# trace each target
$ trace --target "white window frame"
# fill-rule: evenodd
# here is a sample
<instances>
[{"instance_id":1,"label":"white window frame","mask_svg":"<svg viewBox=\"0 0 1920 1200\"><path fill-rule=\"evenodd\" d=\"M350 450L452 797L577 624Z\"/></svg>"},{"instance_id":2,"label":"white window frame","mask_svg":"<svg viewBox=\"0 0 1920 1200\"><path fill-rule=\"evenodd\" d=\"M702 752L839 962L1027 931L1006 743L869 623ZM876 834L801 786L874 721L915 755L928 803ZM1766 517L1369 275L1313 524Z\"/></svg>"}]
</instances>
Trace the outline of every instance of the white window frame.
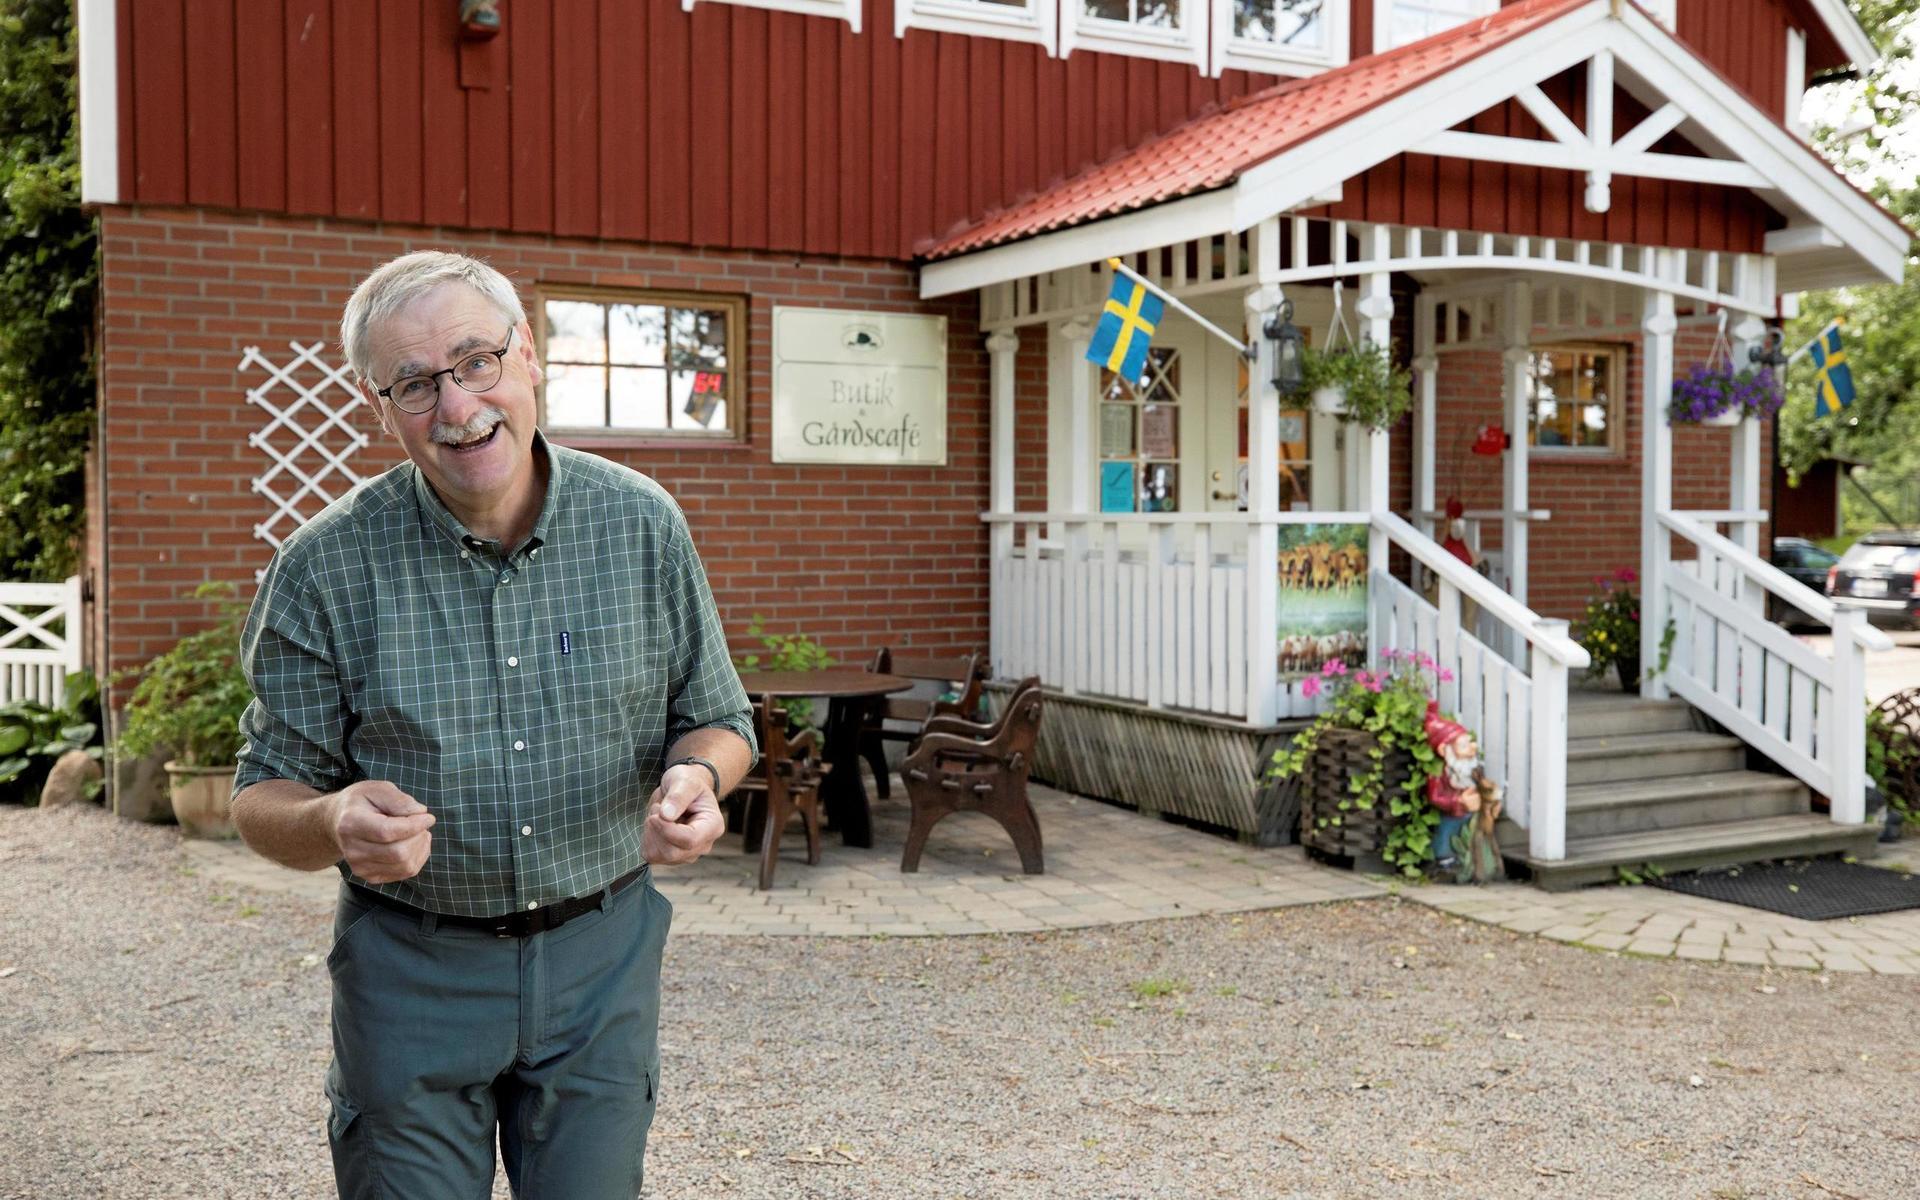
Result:
<instances>
[{"instance_id":1,"label":"white window frame","mask_svg":"<svg viewBox=\"0 0 1920 1200\"><path fill-rule=\"evenodd\" d=\"M1786 49L1786 71L1783 121L1787 128L1804 139L1806 132L1800 117L1806 91L1806 33L1800 29L1788 28Z\"/></svg>"},{"instance_id":2,"label":"white window frame","mask_svg":"<svg viewBox=\"0 0 1920 1200\"><path fill-rule=\"evenodd\" d=\"M814 16L845 20L856 35L862 31L862 11L865 0L699 0L699 2L719 2ZM681 0L682 11L691 12L697 0Z\"/></svg>"},{"instance_id":3,"label":"white window frame","mask_svg":"<svg viewBox=\"0 0 1920 1200\"><path fill-rule=\"evenodd\" d=\"M1397 48L1387 40L1392 26L1393 10L1398 0L1374 0L1373 45L1370 50L1376 54ZM1461 23L1498 12L1501 0L1477 0L1480 11L1463 18Z\"/></svg>"},{"instance_id":4,"label":"white window frame","mask_svg":"<svg viewBox=\"0 0 1920 1200\"><path fill-rule=\"evenodd\" d=\"M1203 73L1208 69L1208 32L1212 11L1210 0L1183 0L1183 25L1174 31L1151 30L1084 15L1085 0L1059 0L1061 15L1059 30L1059 56L1064 59L1076 48L1190 64Z\"/></svg>"},{"instance_id":5,"label":"white window frame","mask_svg":"<svg viewBox=\"0 0 1920 1200\"><path fill-rule=\"evenodd\" d=\"M987 3L982 0L895 0L895 35L899 39L911 28L1038 44L1051 56L1058 54L1057 0L1025 0L1025 10L1010 5Z\"/></svg>"},{"instance_id":6,"label":"white window frame","mask_svg":"<svg viewBox=\"0 0 1920 1200\"><path fill-rule=\"evenodd\" d=\"M1252 72L1286 75L1306 75L1344 65L1349 61L1351 36L1349 19L1350 3L1365 0L1327 0L1322 14L1326 31L1326 48L1320 51L1301 51L1236 37L1232 34L1234 0L1212 0L1213 48L1211 75L1217 76L1227 69L1240 69Z\"/></svg>"}]
</instances>

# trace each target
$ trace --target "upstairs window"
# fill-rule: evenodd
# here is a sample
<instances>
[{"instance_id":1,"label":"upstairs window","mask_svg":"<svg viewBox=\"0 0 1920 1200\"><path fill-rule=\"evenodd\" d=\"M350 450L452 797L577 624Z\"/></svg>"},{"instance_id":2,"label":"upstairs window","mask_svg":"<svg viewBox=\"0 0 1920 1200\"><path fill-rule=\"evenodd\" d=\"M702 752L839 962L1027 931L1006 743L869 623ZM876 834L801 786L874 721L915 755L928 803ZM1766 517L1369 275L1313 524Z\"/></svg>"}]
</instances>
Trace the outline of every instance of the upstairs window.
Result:
<instances>
[{"instance_id":1,"label":"upstairs window","mask_svg":"<svg viewBox=\"0 0 1920 1200\"><path fill-rule=\"evenodd\" d=\"M909 27L1040 44L1051 54L1054 49L1057 5L1053 0L895 0L895 34L903 37Z\"/></svg>"},{"instance_id":2,"label":"upstairs window","mask_svg":"<svg viewBox=\"0 0 1920 1200\"><path fill-rule=\"evenodd\" d=\"M1347 6L1340 0L1213 0L1214 73L1233 68L1264 72L1296 74L1343 64L1348 60Z\"/></svg>"},{"instance_id":3,"label":"upstairs window","mask_svg":"<svg viewBox=\"0 0 1920 1200\"><path fill-rule=\"evenodd\" d=\"M1475 18L1493 14L1499 7L1499 0L1376 0L1375 17L1375 51L1379 52L1426 38Z\"/></svg>"},{"instance_id":4,"label":"upstairs window","mask_svg":"<svg viewBox=\"0 0 1920 1200\"><path fill-rule=\"evenodd\" d=\"M1625 348L1617 345L1569 344L1537 347L1531 352L1528 382L1529 415L1528 442L1537 451L1565 453L1618 453L1623 422L1620 403Z\"/></svg>"},{"instance_id":5,"label":"upstairs window","mask_svg":"<svg viewBox=\"0 0 1920 1200\"><path fill-rule=\"evenodd\" d=\"M617 436L652 439L739 440L745 384L741 343L745 335L745 302L736 297L557 289L543 291L539 301L537 338L544 371L540 425L560 435Z\"/></svg>"},{"instance_id":6,"label":"upstairs window","mask_svg":"<svg viewBox=\"0 0 1920 1200\"><path fill-rule=\"evenodd\" d=\"M1205 51L1205 29L1209 12L1209 0L1061 0L1062 26L1059 39L1062 56L1078 48L1189 63L1203 70L1208 66Z\"/></svg>"}]
</instances>

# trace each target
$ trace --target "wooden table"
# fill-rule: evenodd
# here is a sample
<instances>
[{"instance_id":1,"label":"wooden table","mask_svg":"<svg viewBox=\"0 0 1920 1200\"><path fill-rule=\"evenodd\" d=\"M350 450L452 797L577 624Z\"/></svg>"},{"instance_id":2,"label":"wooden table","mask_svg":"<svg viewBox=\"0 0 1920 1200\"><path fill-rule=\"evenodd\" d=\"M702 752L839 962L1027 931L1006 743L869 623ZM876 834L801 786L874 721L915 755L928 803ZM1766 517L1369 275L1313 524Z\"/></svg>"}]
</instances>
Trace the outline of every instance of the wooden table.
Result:
<instances>
[{"instance_id":1,"label":"wooden table","mask_svg":"<svg viewBox=\"0 0 1920 1200\"><path fill-rule=\"evenodd\" d=\"M824 697L829 700L829 713L823 729L825 760L833 766L821 785L828 821L841 831L845 845L870 848L873 844L869 801L860 772L859 739L865 715L875 698L911 689L914 681L904 677L847 669L747 672L739 677L750 698L757 703L763 698Z\"/></svg>"}]
</instances>

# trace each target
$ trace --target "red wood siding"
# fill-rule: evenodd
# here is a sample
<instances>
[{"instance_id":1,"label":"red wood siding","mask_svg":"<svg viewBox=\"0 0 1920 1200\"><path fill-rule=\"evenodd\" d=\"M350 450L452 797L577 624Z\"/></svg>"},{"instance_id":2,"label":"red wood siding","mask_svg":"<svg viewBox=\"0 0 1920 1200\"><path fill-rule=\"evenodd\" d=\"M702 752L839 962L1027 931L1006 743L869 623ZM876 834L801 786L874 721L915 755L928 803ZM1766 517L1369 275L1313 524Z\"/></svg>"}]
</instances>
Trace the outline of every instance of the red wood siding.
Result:
<instances>
[{"instance_id":1,"label":"red wood siding","mask_svg":"<svg viewBox=\"0 0 1920 1200\"><path fill-rule=\"evenodd\" d=\"M1269 81L1237 71L1212 80L1180 65L1083 51L1062 62L1032 45L915 30L894 38L891 0L869 0L862 35L836 21L709 2L683 13L678 0L565 0L511 6L490 53L491 87L462 87L462 52L452 0L143 0L123 7L120 78L131 111L121 149L128 200L701 246L909 258L916 242L1103 159L1207 107Z\"/></svg>"}]
</instances>

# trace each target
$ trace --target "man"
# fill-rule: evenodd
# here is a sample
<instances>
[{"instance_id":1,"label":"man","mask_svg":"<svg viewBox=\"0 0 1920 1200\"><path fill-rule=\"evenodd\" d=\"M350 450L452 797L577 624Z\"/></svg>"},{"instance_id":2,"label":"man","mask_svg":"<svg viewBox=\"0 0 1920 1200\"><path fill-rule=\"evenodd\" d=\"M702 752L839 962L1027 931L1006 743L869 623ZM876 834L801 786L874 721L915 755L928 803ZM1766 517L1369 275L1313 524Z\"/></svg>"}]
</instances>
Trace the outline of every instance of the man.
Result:
<instances>
[{"instance_id":1,"label":"man","mask_svg":"<svg viewBox=\"0 0 1920 1200\"><path fill-rule=\"evenodd\" d=\"M610 462L548 444L534 427L540 371L523 309L509 281L478 260L431 251L395 259L365 279L344 309L341 341L364 394L410 460L357 488L288 538L273 560L248 618L241 651L257 698L246 712L232 817L248 844L270 859L306 871L339 864L344 879L328 965L333 984L330 1142L342 1197L475 1197L489 1194L496 1135L514 1193L526 1200L631 1200L638 1192L658 1081L659 968L671 907L650 884L648 865L693 862L724 832L718 801L752 765L753 722L682 514L656 483Z\"/></svg>"}]
</instances>

